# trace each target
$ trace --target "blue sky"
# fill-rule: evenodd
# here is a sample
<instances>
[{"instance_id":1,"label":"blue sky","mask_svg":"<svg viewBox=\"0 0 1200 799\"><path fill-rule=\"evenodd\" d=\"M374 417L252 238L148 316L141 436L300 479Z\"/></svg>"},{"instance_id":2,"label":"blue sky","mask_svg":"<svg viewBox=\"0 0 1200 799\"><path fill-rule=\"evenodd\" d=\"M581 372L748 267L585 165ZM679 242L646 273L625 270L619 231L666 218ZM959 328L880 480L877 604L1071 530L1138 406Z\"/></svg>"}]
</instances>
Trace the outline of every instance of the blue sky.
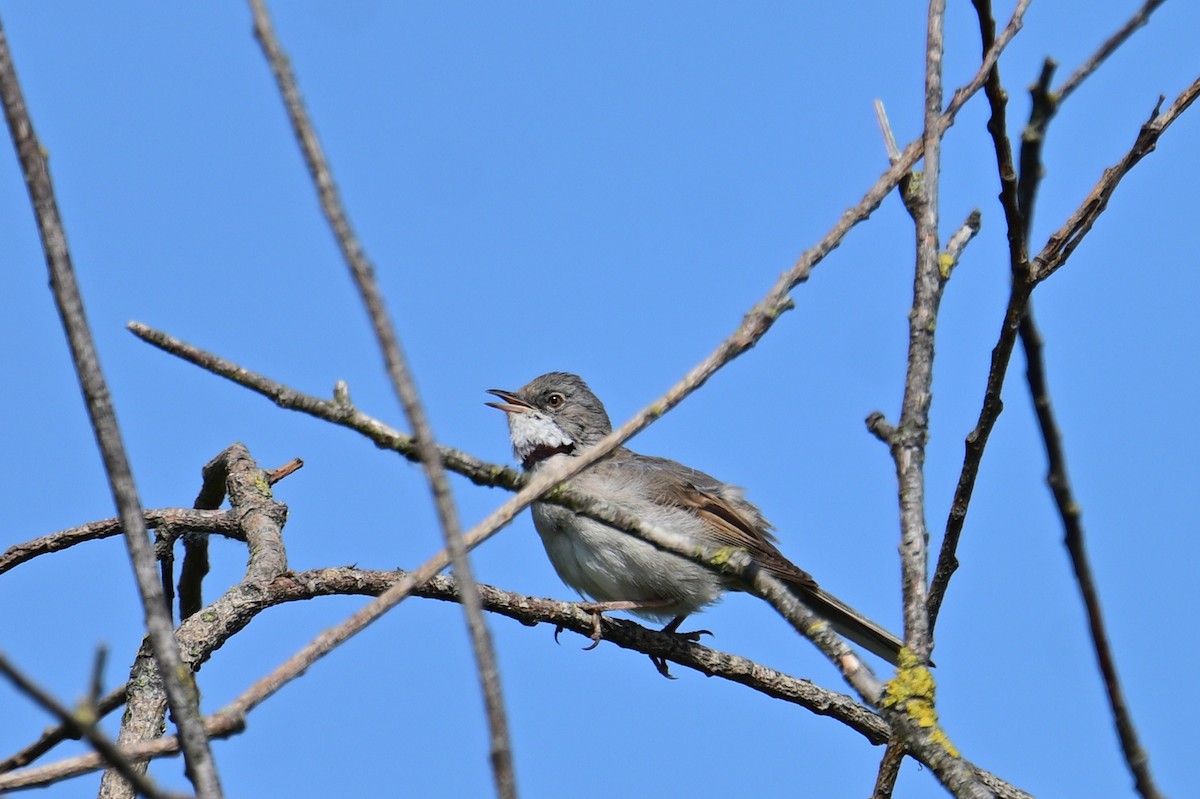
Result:
<instances>
[{"instance_id":1,"label":"blue sky","mask_svg":"<svg viewBox=\"0 0 1200 799\"><path fill-rule=\"evenodd\" d=\"M902 144L920 134L925 4L416 4L278 2L272 12L357 230L375 265L440 440L494 462L511 462L504 423L483 394L558 368L583 374L619 421L659 395L736 326L742 315L887 167L871 101L883 99ZM415 567L441 546L420 470L349 433L289 412L138 342L123 326L141 320L307 392L326 395L344 378L361 409L403 427L368 326L320 211L242 5L135 3L99 5L0 2L0 16L51 167L82 288L145 505L190 506L204 462L241 439L265 468L302 456L306 467L280 485L291 566ZM1072 261L1036 292L1052 387L1120 673L1161 789L1182 796L1194 777L1187 715L1176 712L1198 650L1179 622L1197 606L1194 427L1197 272L1193 249L1200 122L1191 111L1129 177ZM778 528L784 551L849 603L900 630L894 467L862 422L872 409L899 416L913 256L911 221L893 196L793 293L796 305L760 344L631 444L639 451L676 458L744 487ZM1018 354L975 496L937 636L939 705L948 734L973 761L1037 795L1131 795L1065 554ZM664 682L641 656L570 636L492 618L523 795L869 795L881 751L834 722L677 666L678 681ZM411 599L254 712L245 734L213 746L230 796L489 794L482 709L459 608ZM0 331L9 390L0 393L5 458L0 475L10 517L0 548L114 513L50 296L40 247L15 157L0 158L0 247L7 265ZM945 141L942 192L943 238L978 206L985 225L948 286L938 327L927 517L937 545L1007 298L1008 265L983 96L966 107ZM83 694L95 645L111 647L107 686L123 681L139 639L140 612L122 544L111 538L26 564L0 578L0 649L67 701ZM1160 94L1172 98L1195 78L1200 9L1180 1L1167 6L1066 103L1050 130L1033 238L1040 245L1130 144ZM1061 63L1058 84L1135 9L1135 3L1036 2L1001 64L1015 137L1028 113L1026 90L1048 54ZM223 649L199 673L205 710L214 711L364 600L336 598L268 611ZM842 691L839 675L760 601L733 595L702 617L715 646ZM534 595L567 598L525 515L473 556L479 580ZM967 82L980 56L973 11L957 2L947 16L946 86ZM0 756L28 742L49 720L7 686L0 686ZM215 542L208 594L238 579L246 557L240 544ZM505 495L454 482L464 522L480 520ZM932 775L908 763L897 796L941 796ZM151 770L166 785L183 785L181 761L168 759ZM91 794L94 776L43 792L53 798Z\"/></svg>"}]
</instances>

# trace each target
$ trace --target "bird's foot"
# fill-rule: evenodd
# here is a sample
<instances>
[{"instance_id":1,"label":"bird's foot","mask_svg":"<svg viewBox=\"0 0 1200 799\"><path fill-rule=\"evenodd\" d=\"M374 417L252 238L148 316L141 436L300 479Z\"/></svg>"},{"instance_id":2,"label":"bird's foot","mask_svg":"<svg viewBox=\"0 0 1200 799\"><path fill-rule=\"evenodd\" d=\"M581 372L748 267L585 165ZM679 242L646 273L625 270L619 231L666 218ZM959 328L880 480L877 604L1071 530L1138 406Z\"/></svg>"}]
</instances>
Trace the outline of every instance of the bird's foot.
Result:
<instances>
[{"instance_id":1,"label":"bird's foot","mask_svg":"<svg viewBox=\"0 0 1200 799\"><path fill-rule=\"evenodd\" d=\"M684 632L678 630L687 616L677 616L660 631L677 636L682 640L690 642L698 642L703 635L714 636L712 632L706 629Z\"/></svg>"},{"instance_id":2,"label":"bird's foot","mask_svg":"<svg viewBox=\"0 0 1200 799\"><path fill-rule=\"evenodd\" d=\"M677 630L687 616L677 616L660 631L673 636L683 641L691 643L698 642L703 635L714 635L711 631L704 629L694 631L682 632ZM664 657L653 655L648 655L657 670L666 679L676 679L669 671L668 661Z\"/></svg>"},{"instance_id":3,"label":"bird's foot","mask_svg":"<svg viewBox=\"0 0 1200 799\"><path fill-rule=\"evenodd\" d=\"M578 607L585 612L592 614L592 631L589 637L592 643L583 648L586 651L596 648L602 639L601 623L602 615L608 611L656 609L671 603L669 600L623 600L621 601L591 602L578 603ZM555 640L558 641L558 635L563 627L557 626L555 633Z\"/></svg>"}]
</instances>

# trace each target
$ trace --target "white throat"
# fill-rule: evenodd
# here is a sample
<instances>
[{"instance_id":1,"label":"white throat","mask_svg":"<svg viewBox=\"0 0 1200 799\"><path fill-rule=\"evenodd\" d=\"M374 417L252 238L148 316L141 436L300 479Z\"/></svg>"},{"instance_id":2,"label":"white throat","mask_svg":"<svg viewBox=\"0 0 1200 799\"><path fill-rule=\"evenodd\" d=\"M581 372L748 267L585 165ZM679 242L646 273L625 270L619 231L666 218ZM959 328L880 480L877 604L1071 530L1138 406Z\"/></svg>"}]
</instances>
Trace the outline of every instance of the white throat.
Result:
<instances>
[{"instance_id":1,"label":"white throat","mask_svg":"<svg viewBox=\"0 0 1200 799\"><path fill-rule=\"evenodd\" d=\"M516 457L523 463L527 463L537 450L552 451L572 447L575 443L555 422L539 412L509 413L508 418L511 440Z\"/></svg>"}]
</instances>

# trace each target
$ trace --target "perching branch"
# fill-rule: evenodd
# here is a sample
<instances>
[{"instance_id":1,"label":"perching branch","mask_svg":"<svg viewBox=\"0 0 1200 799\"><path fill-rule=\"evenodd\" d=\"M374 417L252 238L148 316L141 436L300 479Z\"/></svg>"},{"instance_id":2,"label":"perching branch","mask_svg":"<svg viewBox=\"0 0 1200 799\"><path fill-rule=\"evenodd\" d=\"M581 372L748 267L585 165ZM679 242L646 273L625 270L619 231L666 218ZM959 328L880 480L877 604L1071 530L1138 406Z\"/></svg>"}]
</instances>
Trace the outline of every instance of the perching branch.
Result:
<instances>
[{"instance_id":1,"label":"perching branch","mask_svg":"<svg viewBox=\"0 0 1200 799\"><path fill-rule=\"evenodd\" d=\"M874 744L882 743L890 733L887 724L876 714L844 694L830 691L741 657L719 651L646 628L630 621L603 617L601 629L602 638L631 651L659 656L703 673L736 682L761 693L795 704L843 723ZM285 603L335 595L378 595L406 573L365 570L347 567L283 574L268 583L253 588L241 583L205 608L203 615L210 618L204 629L195 621L184 622L180 629L181 640L198 665L264 610ZM586 636L593 630L594 615L577 603L535 598L479 584L480 599L487 611L504 615L526 625L547 624L562 627ZM45 784L48 779L60 780L103 767L103 763L92 755L0 776L0 791ZM247 713L268 697L253 687L208 719L210 735L218 725L225 735L241 730ZM461 601L453 579L437 575L415 591L419 597L449 601ZM176 739L168 737L122 749L131 760L177 753ZM1029 795L981 770L977 775L1004 797L1027 799ZM264 680L255 685L272 685L274 681Z\"/></svg>"}]
</instances>

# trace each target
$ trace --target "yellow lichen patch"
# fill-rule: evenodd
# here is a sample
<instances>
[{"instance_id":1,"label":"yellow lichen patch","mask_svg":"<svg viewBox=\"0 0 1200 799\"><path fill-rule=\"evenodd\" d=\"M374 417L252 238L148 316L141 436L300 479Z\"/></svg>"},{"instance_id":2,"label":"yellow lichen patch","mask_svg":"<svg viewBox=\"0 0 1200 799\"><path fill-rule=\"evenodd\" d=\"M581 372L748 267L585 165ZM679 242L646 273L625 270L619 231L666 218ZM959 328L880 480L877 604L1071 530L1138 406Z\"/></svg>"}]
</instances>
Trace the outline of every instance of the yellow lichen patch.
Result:
<instances>
[{"instance_id":1,"label":"yellow lichen patch","mask_svg":"<svg viewBox=\"0 0 1200 799\"><path fill-rule=\"evenodd\" d=\"M712 552L709 562L715 566L722 566L729 562L735 553L745 551L735 547L722 547ZM704 553L702 549L697 549L695 553L698 557L703 557Z\"/></svg>"},{"instance_id":2,"label":"yellow lichen patch","mask_svg":"<svg viewBox=\"0 0 1200 799\"><path fill-rule=\"evenodd\" d=\"M939 269L941 276L944 280L948 279L955 264L955 260L953 256L948 253L944 252L939 255Z\"/></svg>"},{"instance_id":3,"label":"yellow lichen patch","mask_svg":"<svg viewBox=\"0 0 1200 799\"><path fill-rule=\"evenodd\" d=\"M886 683L884 693L880 701L881 707L900 709L919 726L930 731L930 740L941 747L950 755L958 757L959 753L939 725L935 704L936 684L930 670L920 662L912 651L905 647L900 650L897 676Z\"/></svg>"}]
</instances>

